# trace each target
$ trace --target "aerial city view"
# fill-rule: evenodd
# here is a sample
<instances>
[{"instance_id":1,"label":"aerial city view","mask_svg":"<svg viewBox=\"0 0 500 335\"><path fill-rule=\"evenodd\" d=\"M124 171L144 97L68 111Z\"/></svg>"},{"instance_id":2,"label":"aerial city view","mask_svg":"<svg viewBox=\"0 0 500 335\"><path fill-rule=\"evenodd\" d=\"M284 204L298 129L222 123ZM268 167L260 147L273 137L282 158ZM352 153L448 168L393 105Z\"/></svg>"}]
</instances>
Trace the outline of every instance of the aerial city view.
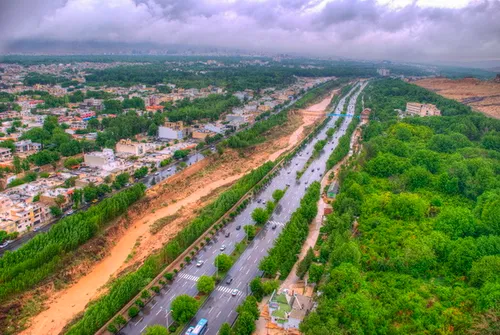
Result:
<instances>
[{"instance_id":1,"label":"aerial city view","mask_svg":"<svg viewBox=\"0 0 500 335\"><path fill-rule=\"evenodd\" d=\"M0 0L0 335L229 335L500 334L500 0Z\"/></svg>"}]
</instances>

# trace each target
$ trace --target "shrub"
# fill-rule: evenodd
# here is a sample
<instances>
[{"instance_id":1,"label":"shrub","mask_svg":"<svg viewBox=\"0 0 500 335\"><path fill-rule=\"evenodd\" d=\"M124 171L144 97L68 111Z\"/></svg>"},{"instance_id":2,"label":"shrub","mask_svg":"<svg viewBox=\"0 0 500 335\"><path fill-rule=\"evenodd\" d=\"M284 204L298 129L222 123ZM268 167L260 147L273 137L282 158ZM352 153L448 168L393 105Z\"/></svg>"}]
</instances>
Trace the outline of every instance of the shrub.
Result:
<instances>
[{"instance_id":1,"label":"shrub","mask_svg":"<svg viewBox=\"0 0 500 335\"><path fill-rule=\"evenodd\" d=\"M129 308L128 313L129 317L132 318L136 317L139 313L140 311L138 307L134 306L133 306Z\"/></svg>"}]
</instances>

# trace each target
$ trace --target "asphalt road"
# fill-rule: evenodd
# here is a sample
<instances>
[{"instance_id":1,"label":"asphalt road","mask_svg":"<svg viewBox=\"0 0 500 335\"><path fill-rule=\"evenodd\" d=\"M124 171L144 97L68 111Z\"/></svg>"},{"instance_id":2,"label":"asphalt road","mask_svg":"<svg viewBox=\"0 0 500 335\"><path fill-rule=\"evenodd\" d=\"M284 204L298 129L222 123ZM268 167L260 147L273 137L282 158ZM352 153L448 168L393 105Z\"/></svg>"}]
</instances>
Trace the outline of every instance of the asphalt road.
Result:
<instances>
[{"instance_id":1,"label":"asphalt road","mask_svg":"<svg viewBox=\"0 0 500 335\"><path fill-rule=\"evenodd\" d=\"M326 139L326 131L333 126L338 117L334 117L330 120L328 125L294 157L288 165L284 167L238 216L226 226L225 231L230 232L230 236L226 238L223 232L219 234L215 240L201 251L191 265L187 266L179 272L172 284L162 290L151 303L144 308L140 315L129 322L120 334L137 335L143 333L147 326L159 324L167 326L173 322L169 311L172 300L183 293L194 297L197 293L196 284L199 277L203 275L213 276L216 271L214 264L215 257L221 253L231 254L236 244L245 238L244 229L236 230L237 226L252 224L251 213L256 207L264 207L267 200L271 200L273 191L277 189L284 189L286 185L290 185L284 196L280 201L268 223L263 230L251 243L231 269L221 283L216 287L190 324L194 326L202 317L209 320L207 335L216 334L223 322L233 323L237 316L236 308L244 299L249 292L248 286L251 280L262 273L258 269L259 262L265 255L293 213L298 207L308 185L317 180L325 173L327 159L338 143L339 138L344 134L352 118L347 117L319 157L314 161L300 179L296 182L296 172L302 169L312 153L314 145L318 139ZM347 113L353 115L357 93L350 100ZM345 101L344 97L340 102L335 112L341 114ZM206 262L200 267L195 267L198 259ZM237 289L238 293L235 297L230 293L233 289ZM230 276L233 280L229 286L226 281ZM276 223L278 227L272 231L271 226ZM223 244L227 247L223 251L219 250Z\"/></svg>"}]
</instances>

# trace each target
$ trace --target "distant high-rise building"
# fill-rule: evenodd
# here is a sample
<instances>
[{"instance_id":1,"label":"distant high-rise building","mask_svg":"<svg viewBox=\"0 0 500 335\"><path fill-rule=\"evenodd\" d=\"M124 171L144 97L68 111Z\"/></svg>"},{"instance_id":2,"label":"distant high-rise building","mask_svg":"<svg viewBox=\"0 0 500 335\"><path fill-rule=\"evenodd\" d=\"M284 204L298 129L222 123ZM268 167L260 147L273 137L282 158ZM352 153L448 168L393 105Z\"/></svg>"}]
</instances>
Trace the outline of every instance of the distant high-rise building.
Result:
<instances>
[{"instance_id":1,"label":"distant high-rise building","mask_svg":"<svg viewBox=\"0 0 500 335\"><path fill-rule=\"evenodd\" d=\"M388 76L390 75L390 71L389 69L381 68L382 69L377 69L377 73L382 76Z\"/></svg>"}]
</instances>

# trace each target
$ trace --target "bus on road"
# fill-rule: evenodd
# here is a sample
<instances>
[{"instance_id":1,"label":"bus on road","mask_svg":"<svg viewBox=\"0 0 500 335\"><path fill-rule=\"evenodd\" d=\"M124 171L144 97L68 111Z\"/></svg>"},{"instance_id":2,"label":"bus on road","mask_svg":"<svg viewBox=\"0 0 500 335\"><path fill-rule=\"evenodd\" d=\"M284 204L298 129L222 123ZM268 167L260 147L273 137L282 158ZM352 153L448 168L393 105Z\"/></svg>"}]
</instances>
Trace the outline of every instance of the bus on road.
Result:
<instances>
[{"instance_id":1,"label":"bus on road","mask_svg":"<svg viewBox=\"0 0 500 335\"><path fill-rule=\"evenodd\" d=\"M208 321L209 320L202 318L194 328L189 333L189 329L186 333L186 335L201 335L205 334L208 329Z\"/></svg>"}]
</instances>

